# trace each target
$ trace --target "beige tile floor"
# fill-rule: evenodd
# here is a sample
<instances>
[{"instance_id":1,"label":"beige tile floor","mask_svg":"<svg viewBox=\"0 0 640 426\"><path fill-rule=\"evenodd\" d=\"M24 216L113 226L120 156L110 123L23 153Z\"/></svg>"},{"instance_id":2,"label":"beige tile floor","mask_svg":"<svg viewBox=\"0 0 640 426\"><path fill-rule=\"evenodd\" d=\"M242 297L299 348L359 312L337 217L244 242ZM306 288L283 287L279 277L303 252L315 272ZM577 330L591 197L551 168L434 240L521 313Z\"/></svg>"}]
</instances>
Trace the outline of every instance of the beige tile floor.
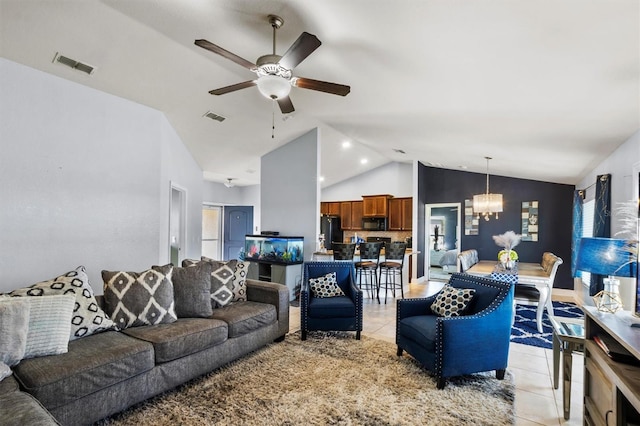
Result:
<instances>
[{"instance_id":1,"label":"beige tile floor","mask_svg":"<svg viewBox=\"0 0 640 426\"><path fill-rule=\"evenodd\" d=\"M553 359L551 350L519 344L511 344L510 349L508 370L514 375L516 386L516 425L581 425L583 420L582 415L582 403L583 357L579 354L573 354L573 373L571 397L571 411L570 420L564 420L562 402L562 384L557 391L553 389ZM380 305L365 294L363 321L363 335L395 343L396 303L390 293L385 305L383 297ZM444 283L432 281L428 284L405 284L405 298L425 297L438 291ZM291 306L290 331L294 332L300 329L300 319L299 308Z\"/></svg>"}]
</instances>

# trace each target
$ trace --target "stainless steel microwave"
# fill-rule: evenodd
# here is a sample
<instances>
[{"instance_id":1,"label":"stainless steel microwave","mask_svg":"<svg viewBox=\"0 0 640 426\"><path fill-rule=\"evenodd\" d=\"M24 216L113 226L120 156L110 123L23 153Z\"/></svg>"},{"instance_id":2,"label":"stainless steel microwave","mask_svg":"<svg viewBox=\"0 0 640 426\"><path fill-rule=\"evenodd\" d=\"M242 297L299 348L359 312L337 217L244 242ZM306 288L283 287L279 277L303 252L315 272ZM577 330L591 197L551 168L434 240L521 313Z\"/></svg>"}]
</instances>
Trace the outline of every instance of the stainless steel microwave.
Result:
<instances>
[{"instance_id":1,"label":"stainless steel microwave","mask_svg":"<svg viewBox=\"0 0 640 426\"><path fill-rule=\"evenodd\" d=\"M378 218L362 218L362 229L372 231L387 231L387 218L382 217Z\"/></svg>"}]
</instances>

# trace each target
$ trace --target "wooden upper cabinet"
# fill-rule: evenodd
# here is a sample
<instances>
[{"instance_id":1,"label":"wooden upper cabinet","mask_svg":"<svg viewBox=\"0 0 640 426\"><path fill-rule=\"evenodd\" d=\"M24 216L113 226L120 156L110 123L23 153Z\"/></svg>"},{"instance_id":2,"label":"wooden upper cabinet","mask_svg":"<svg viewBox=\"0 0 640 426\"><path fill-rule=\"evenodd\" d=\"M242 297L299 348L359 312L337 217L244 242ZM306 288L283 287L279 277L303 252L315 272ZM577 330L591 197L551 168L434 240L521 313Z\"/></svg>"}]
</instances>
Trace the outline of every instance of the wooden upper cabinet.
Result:
<instances>
[{"instance_id":1,"label":"wooden upper cabinet","mask_svg":"<svg viewBox=\"0 0 640 426\"><path fill-rule=\"evenodd\" d=\"M351 201L346 201L344 202L340 202L340 211L341 225L341 229L348 230L352 228L352 205Z\"/></svg>"},{"instance_id":2,"label":"wooden upper cabinet","mask_svg":"<svg viewBox=\"0 0 640 426\"><path fill-rule=\"evenodd\" d=\"M390 195L375 195L371 196L363 196L363 217L388 217L388 203L392 196Z\"/></svg>"},{"instance_id":3,"label":"wooden upper cabinet","mask_svg":"<svg viewBox=\"0 0 640 426\"><path fill-rule=\"evenodd\" d=\"M363 206L363 201L351 201L351 230L362 230Z\"/></svg>"},{"instance_id":4,"label":"wooden upper cabinet","mask_svg":"<svg viewBox=\"0 0 640 426\"><path fill-rule=\"evenodd\" d=\"M340 216L340 202L321 202L321 214L326 215L333 215Z\"/></svg>"},{"instance_id":5,"label":"wooden upper cabinet","mask_svg":"<svg viewBox=\"0 0 640 426\"><path fill-rule=\"evenodd\" d=\"M404 198L394 198L389 201L388 230L400 230L404 231L408 230L412 230L412 197L406 197Z\"/></svg>"}]
</instances>

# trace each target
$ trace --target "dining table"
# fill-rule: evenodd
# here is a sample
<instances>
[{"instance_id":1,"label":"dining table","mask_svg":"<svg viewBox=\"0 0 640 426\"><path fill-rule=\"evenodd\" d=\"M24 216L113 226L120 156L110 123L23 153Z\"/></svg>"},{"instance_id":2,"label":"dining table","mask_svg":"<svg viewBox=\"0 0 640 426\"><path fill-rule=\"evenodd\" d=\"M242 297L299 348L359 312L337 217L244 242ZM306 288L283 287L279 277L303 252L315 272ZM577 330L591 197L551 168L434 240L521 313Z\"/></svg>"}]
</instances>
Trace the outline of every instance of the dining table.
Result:
<instances>
[{"instance_id":1,"label":"dining table","mask_svg":"<svg viewBox=\"0 0 640 426\"><path fill-rule=\"evenodd\" d=\"M539 263L516 262L516 265L513 270L506 270L500 263L493 260L481 260L466 271L466 273L471 275L487 277L517 285L525 285L535 287L539 293L539 297L536 315L536 323L538 332L543 333L542 322L542 318L546 306L548 316L553 318L553 307L551 299L551 279L549 275L542 267Z\"/></svg>"}]
</instances>

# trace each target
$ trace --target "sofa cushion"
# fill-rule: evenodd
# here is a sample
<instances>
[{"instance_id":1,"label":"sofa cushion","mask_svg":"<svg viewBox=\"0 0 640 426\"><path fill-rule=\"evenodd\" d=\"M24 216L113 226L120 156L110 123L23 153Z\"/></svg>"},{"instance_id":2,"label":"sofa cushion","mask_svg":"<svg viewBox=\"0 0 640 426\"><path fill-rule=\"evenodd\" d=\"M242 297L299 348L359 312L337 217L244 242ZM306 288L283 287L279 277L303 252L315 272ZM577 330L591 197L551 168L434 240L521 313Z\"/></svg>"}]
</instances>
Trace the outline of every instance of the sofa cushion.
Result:
<instances>
[{"instance_id":1,"label":"sofa cushion","mask_svg":"<svg viewBox=\"0 0 640 426\"><path fill-rule=\"evenodd\" d=\"M9 366L14 366L24 357L26 348L29 321L30 303L26 300L22 300L18 298L10 298L0 298L0 363Z\"/></svg>"},{"instance_id":2,"label":"sofa cushion","mask_svg":"<svg viewBox=\"0 0 640 426\"><path fill-rule=\"evenodd\" d=\"M435 352L436 330L436 322L438 317L434 315L421 315L417 316L413 316L402 319L398 325L398 334L412 340L431 352Z\"/></svg>"},{"instance_id":3,"label":"sofa cushion","mask_svg":"<svg viewBox=\"0 0 640 426\"><path fill-rule=\"evenodd\" d=\"M102 276L104 283L104 296L107 312L119 328L124 329L131 327L175 322L177 319L174 306L174 294L172 280L173 265L169 264L164 266L154 266L150 269L139 273L135 272L115 271L102 271Z\"/></svg>"},{"instance_id":4,"label":"sofa cushion","mask_svg":"<svg viewBox=\"0 0 640 426\"><path fill-rule=\"evenodd\" d=\"M222 343L227 340L228 332L228 325L223 321L211 319L191 318L183 318L173 323L142 327L137 327L124 330L126 334L153 344L156 363L163 363L189 355Z\"/></svg>"},{"instance_id":5,"label":"sofa cushion","mask_svg":"<svg viewBox=\"0 0 640 426\"><path fill-rule=\"evenodd\" d=\"M4 426L22 426L26 425L33 426L41 426L60 425L53 416L32 396L27 393L19 391L18 385L13 377L10 377L0 383L0 424Z\"/></svg>"},{"instance_id":6,"label":"sofa cushion","mask_svg":"<svg viewBox=\"0 0 640 426\"><path fill-rule=\"evenodd\" d=\"M29 297L24 299L30 303L29 314L29 321L24 358L28 358L51 355L60 354L67 352L71 325L71 320L75 303L75 297L72 293L67 295L58 295L38 297Z\"/></svg>"},{"instance_id":7,"label":"sofa cushion","mask_svg":"<svg viewBox=\"0 0 640 426\"><path fill-rule=\"evenodd\" d=\"M75 302L74 313L71 320L70 341L99 332L115 328L113 323L97 303L84 266L80 266L75 269L52 279L35 284L29 287L18 289L11 292L10 295L15 296L41 296L67 294L75 294Z\"/></svg>"},{"instance_id":8,"label":"sofa cushion","mask_svg":"<svg viewBox=\"0 0 640 426\"><path fill-rule=\"evenodd\" d=\"M172 280L174 288L175 311L178 318L194 318L201 317L206 318L210 316L212 312L211 296L210 292L211 288L210 280L211 270L211 265L206 262L200 262L192 267L175 267L173 271Z\"/></svg>"},{"instance_id":9,"label":"sofa cushion","mask_svg":"<svg viewBox=\"0 0 640 426\"><path fill-rule=\"evenodd\" d=\"M228 337L233 338L238 337L276 322L277 315L275 305L257 302L247 301L245 302L236 302L231 305L220 308L214 310L211 318L222 320L228 324Z\"/></svg>"},{"instance_id":10,"label":"sofa cushion","mask_svg":"<svg viewBox=\"0 0 640 426\"><path fill-rule=\"evenodd\" d=\"M348 296L336 296L338 297L324 298L318 298L314 297L310 298L309 307L309 316L313 318L346 318L355 317L356 313L356 307L353 301Z\"/></svg>"},{"instance_id":11,"label":"sofa cushion","mask_svg":"<svg viewBox=\"0 0 640 426\"><path fill-rule=\"evenodd\" d=\"M64 354L48 357L41 357L24 360L14 368L14 375L24 389L35 397L49 410L59 407L154 368L154 354L153 347L150 343L128 336L121 332L109 331L78 339L69 343L69 351Z\"/></svg>"}]
</instances>

